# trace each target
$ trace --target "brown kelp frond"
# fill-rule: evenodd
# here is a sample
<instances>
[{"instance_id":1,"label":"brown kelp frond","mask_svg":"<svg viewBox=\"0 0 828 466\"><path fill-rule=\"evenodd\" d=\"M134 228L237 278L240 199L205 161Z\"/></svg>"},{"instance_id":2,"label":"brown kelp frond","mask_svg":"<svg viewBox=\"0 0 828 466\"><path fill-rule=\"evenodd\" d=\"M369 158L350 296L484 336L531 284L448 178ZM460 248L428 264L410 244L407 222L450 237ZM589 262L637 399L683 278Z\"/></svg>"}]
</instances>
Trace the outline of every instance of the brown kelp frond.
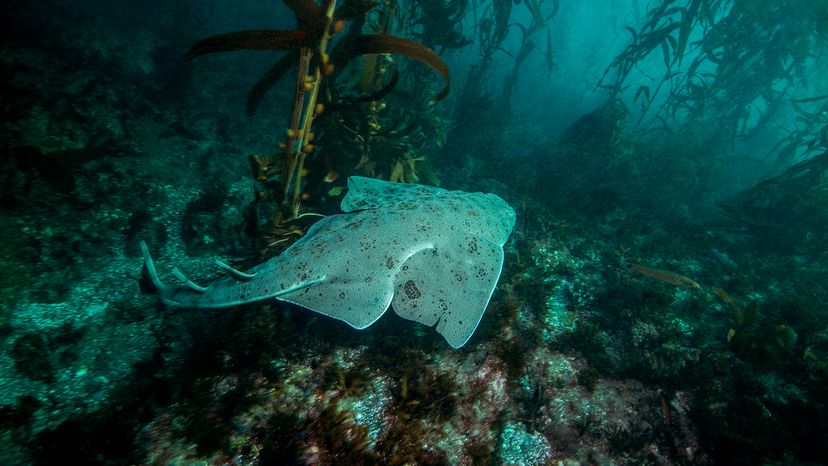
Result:
<instances>
[{"instance_id":1,"label":"brown kelp frond","mask_svg":"<svg viewBox=\"0 0 828 466\"><path fill-rule=\"evenodd\" d=\"M551 29L547 29L546 47L545 56L545 60L547 67L547 71L550 72L556 69L557 66L554 60L552 45Z\"/></svg>"},{"instance_id":2,"label":"brown kelp frond","mask_svg":"<svg viewBox=\"0 0 828 466\"><path fill-rule=\"evenodd\" d=\"M365 14L380 3L372 0L283 0L295 17L297 28L292 31L267 29L249 30L218 35L200 41L188 53L189 58L219 52L250 50L281 50L289 52L272 66L254 85L247 97L247 114L253 114L266 94L295 64L297 70L293 109L285 140L278 142L281 165L259 157L252 159L254 174L261 187L251 208L251 219L258 215L258 201L276 202L278 208L269 212L277 239L266 244L280 243L292 230L283 227L300 216L302 202L312 200L321 204L341 194L342 186L329 186L339 174L352 172L387 178L392 174L401 180L416 181L420 175L429 178L423 143L414 150L404 131L397 130L398 112L383 101L395 90L400 74L393 59L381 58L379 54L397 54L412 58L430 67L446 80L447 85L432 101L441 100L450 91L449 67L429 45L384 34L362 35L361 30L386 31L391 28L390 21L384 19L388 12L372 15ZM336 85L336 79L351 59L368 54L361 68L360 78L347 97L340 92L348 86ZM372 159L370 149L375 146L382 147L382 160ZM394 92L394 97L415 101L402 93ZM340 110L335 118L324 118L333 110ZM425 141L440 140L423 133ZM444 47L456 41L443 40L440 44ZM315 126L319 116L325 125ZM261 234L257 223L253 233Z\"/></svg>"},{"instance_id":3,"label":"brown kelp frond","mask_svg":"<svg viewBox=\"0 0 828 466\"><path fill-rule=\"evenodd\" d=\"M307 45L307 34L303 31L293 31L262 29L260 30L249 30L220 34L199 41L187 52L187 58L192 59L207 54L243 50L286 50L295 49Z\"/></svg>"},{"instance_id":4,"label":"brown kelp frond","mask_svg":"<svg viewBox=\"0 0 828 466\"><path fill-rule=\"evenodd\" d=\"M297 53L291 52L280 59L258 80L248 94L246 111L248 115L253 115L264 96L283 76L289 70L297 65L300 57Z\"/></svg>"},{"instance_id":5,"label":"brown kelp frond","mask_svg":"<svg viewBox=\"0 0 828 466\"><path fill-rule=\"evenodd\" d=\"M397 54L412 58L430 67L446 80L446 87L435 96L431 101L436 102L446 97L450 89L450 79L448 65L431 49L417 42L393 36L381 34L361 35L348 40L337 52L334 61L338 66L342 66L354 57L367 54L377 54L386 53Z\"/></svg>"}]
</instances>

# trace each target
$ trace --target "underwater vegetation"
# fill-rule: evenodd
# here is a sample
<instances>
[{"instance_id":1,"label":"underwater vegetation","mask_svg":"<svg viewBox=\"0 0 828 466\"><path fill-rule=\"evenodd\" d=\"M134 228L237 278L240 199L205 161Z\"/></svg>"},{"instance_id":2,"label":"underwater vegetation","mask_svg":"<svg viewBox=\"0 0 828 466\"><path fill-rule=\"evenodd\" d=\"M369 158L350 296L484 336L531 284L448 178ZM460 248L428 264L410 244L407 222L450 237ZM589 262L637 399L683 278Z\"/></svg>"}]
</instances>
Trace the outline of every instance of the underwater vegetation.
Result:
<instances>
[{"instance_id":1,"label":"underwater vegetation","mask_svg":"<svg viewBox=\"0 0 828 466\"><path fill-rule=\"evenodd\" d=\"M0 464L445 464L458 465L825 464L828 460L828 249L828 133L825 46L828 39L828 3L821 1L665 0L604 4L547 0L444 0L221 2L147 0L106 4L61 0L2 4L0 186ZM161 296L159 304L136 286L150 249L162 265L144 285ZM168 286L167 267L181 266L182 287Z\"/></svg>"},{"instance_id":2,"label":"underwater vegetation","mask_svg":"<svg viewBox=\"0 0 828 466\"><path fill-rule=\"evenodd\" d=\"M314 124L326 110L328 115L339 108L351 107L358 103L375 103L388 94L397 85L399 71L387 64L381 65L374 59L366 59L362 66L367 70L356 85L357 91L369 91L367 95L353 97L341 96L342 89L337 87L336 80L349 62L363 55L396 54L410 57L427 65L437 72L448 84L432 98L432 103L444 99L450 90L449 67L430 47L411 40L390 35L391 25L382 17L374 24L366 24L366 17L375 4L358 0L346 2L337 8L336 0L330 0L321 6L310 0L292 0L284 3L295 15L299 30L256 29L222 34L198 41L187 54L191 58L221 52L245 50L265 50L288 51L252 88L247 98L247 114L253 114L262 98L293 67L298 68L293 110L285 140L277 143L284 156L280 159L258 155L249 157L255 179L263 183L268 200L280 206L274 218L268 220L277 231L283 231L287 223L300 218L300 204L309 197L308 191L320 189L306 184L333 183L343 172L346 176L354 172L340 168L332 153L324 155L326 172L324 178L304 181L306 160L320 142L315 142ZM387 176L390 181L416 181L414 157L406 152L395 158ZM392 75L385 85L382 76L371 76L371 72ZM360 158L356 168L373 162ZM376 29L377 33L365 34L360 31L366 28ZM380 176L371 168L366 175ZM284 232L287 240L296 230ZM373 131L379 130L382 126L375 121ZM345 120L335 126L347 127ZM323 137L319 137L322 146L327 144ZM338 34L344 37L338 41L334 38Z\"/></svg>"},{"instance_id":3,"label":"underwater vegetation","mask_svg":"<svg viewBox=\"0 0 828 466\"><path fill-rule=\"evenodd\" d=\"M823 152L792 166L778 175L762 181L722 204L723 208L732 221L732 228L744 231L756 238L763 238L763 241L757 242L758 247L785 250L792 248L802 252L814 255L818 261L825 257L824 243L828 229L828 215L824 208L828 193L825 188L825 180L828 173L828 152Z\"/></svg>"}]
</instances>

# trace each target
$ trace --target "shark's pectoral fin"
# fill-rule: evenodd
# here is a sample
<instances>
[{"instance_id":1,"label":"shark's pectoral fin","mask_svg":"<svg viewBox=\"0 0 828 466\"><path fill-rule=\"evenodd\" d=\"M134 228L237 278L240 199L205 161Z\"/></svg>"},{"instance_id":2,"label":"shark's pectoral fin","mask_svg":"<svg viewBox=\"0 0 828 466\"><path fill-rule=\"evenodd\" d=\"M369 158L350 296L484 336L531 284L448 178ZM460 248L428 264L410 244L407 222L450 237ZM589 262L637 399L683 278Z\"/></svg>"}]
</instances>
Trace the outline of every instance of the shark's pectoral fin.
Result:
<instances>
[{"instance_id":1,"label":"shark's pectoral fin","mask_svg":"<svg viewBox=\"0 0 828 466\"><path fill-rule=\"evenodd\" d=\"M503 252L500 246L470 235L455 243L418 252L405 261L400 271L395 278L395 291L392 306L397 314L404 318L416 321L429 326L436 326L436 330L455 348L463 346L475 331L485 311L502 269Z\"/></svg>"}]
</instances>

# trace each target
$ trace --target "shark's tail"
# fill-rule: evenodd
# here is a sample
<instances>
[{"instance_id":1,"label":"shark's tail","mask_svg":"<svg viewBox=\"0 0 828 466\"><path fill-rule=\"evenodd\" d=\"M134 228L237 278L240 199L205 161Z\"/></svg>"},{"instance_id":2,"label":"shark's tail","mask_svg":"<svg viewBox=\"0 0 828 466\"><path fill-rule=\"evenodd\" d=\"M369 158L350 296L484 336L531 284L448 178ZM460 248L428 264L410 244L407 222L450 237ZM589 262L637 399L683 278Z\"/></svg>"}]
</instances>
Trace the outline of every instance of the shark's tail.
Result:
<instances>
[{"instance_id":1,"label":"shark's tail","mask_svg":"<svg viewBox=\"0 0 828 466\"><path fill-rule=\"evenodd\" d=\"M154 263L149 252L147 244L143 241L140 241L140 246L144 260L141 273L141 278L139 281L139 285L142 293L153 294L158 294L164 287L158 276Z\"/></svg>"}]
</instances>

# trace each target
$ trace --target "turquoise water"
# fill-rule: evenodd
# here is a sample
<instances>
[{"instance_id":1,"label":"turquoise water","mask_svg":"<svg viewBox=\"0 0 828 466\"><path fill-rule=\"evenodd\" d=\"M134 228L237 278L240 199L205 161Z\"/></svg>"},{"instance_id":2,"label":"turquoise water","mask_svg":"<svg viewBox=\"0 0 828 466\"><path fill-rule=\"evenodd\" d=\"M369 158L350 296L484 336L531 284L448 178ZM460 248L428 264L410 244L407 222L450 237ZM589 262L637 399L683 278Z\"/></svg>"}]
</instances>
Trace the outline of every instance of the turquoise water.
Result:
<instances>
[{"instance_id":1,"label":"turquoise water","mask_svg":"<svg viewBox=\"0 0 828 466\"><path fill-rule=\"evenodd\" d=\"M617 464L826 464L828 348L828 170L825 65L828 5L821 1L738 2L725 0L560 2L527 0L342 2L332 5L307 2L82 2L12 0L1 5L2 147L0 239L0 459L3 464ZM350 177L373 178L398 184L357 194ZM142 241L152 255L157 281L143 267Z\"/></svg>"}]
</instances>

